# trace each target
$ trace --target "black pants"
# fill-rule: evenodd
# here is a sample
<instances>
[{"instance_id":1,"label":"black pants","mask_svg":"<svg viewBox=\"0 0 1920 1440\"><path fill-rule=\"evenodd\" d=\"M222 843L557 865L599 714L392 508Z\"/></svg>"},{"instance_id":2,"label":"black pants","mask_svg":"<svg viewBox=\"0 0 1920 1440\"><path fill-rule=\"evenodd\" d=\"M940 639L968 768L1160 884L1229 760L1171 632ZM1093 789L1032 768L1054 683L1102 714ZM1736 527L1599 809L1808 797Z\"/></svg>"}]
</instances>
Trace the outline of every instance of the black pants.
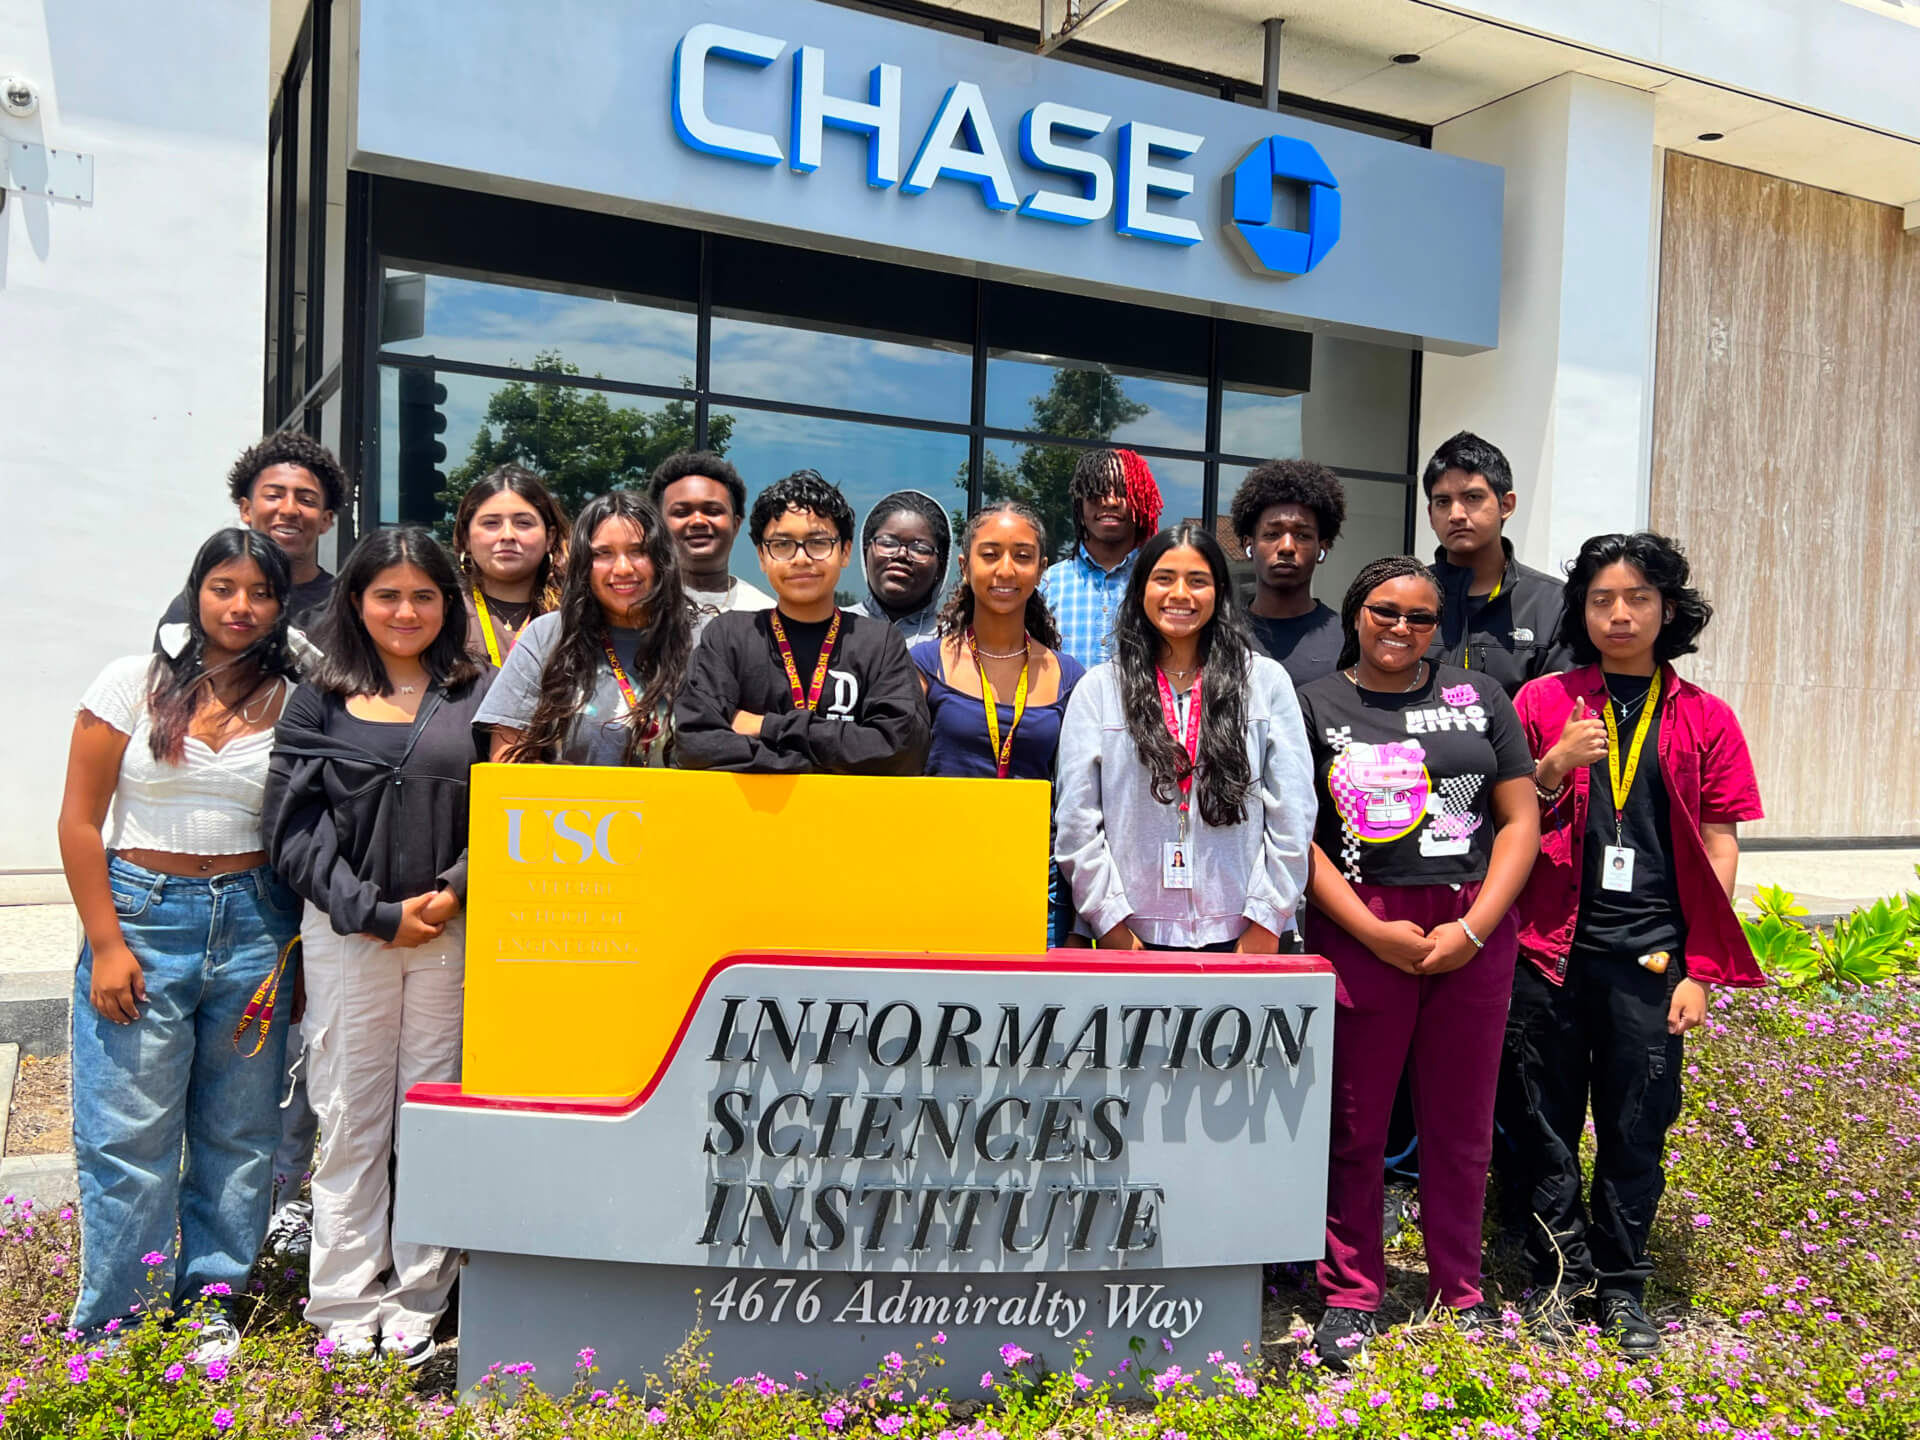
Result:
<instances>
[{"instance_id":1,"label":"black pants","mask_svg":"<svg viewBox=\"0 0 1920 1440\"><path fill-rule=\"evenodd\" d=\"M1501 1095L1506 1108L1500 1119L1515 1147L1515 1164L1532 1202L1525 1249L1537 1284L1642 1297L1651 1268L1646 1243L1665 1184L1664 1141L1680 1107L1683 1039L1666 1032L1670 996L1680 976L1677 960L1663 976L1646 971L1632 956L1576 954L1563 986L1555 986L1524 958L1518 966L1503 1061L1511 1073ZM1590 1198L1583 1194L1579 1147L1590 1099L1596 1130L1596 1155Z\"/></svg>"}]
</instances>

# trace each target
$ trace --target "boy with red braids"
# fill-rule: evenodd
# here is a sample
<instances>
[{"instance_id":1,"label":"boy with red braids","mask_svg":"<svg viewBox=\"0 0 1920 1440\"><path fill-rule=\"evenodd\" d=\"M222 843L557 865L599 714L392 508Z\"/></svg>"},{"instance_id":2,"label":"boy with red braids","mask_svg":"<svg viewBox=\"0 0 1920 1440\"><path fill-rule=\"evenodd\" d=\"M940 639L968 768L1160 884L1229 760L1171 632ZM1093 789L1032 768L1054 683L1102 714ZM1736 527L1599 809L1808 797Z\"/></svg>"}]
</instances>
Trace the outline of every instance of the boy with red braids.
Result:
<instances>
[{"instance_id":1,"label":"boy with red braids","mask_svg":"<svg viewBox=\"0 0 1920 1440\"><path fill-rule=\"evenodd\" d=\"M1088 669L1112 659L1113 620L1125 592L1138 548L1157 531L1163 502L1160 491L1144 459L1129 449L1103 449L1086 452L1077 464L1068 490L1075 521L1076 544L1073 556L1050 567L1042 578L1041 591L1057 617L1062 642L1060 649Z\"/></svg>"}]
</instances>

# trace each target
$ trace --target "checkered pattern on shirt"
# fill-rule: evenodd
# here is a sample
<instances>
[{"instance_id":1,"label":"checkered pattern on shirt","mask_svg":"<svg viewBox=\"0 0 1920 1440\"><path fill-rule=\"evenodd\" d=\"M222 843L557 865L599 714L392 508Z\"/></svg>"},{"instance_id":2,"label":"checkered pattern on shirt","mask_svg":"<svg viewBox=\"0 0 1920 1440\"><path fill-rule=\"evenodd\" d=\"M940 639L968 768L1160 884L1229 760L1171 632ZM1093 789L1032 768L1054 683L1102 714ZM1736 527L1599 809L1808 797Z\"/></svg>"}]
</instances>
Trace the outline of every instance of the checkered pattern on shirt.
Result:
<instances>
[{"instance_id":1,"label":"checkered pattern on shirt","mask_svg":"<svg viewBox=\"0 0 1920 1440\"><path fill-rule=\"evenodd\" d=\"M1063 650L1088 668L1113 659L1112 630L1138 552L1131 554L1109 575L1089 558L1083 546L1077 546L1073 556L1047 568L1040 587L1053 611L1061 633Z\"/></svg>"}]
</instances>

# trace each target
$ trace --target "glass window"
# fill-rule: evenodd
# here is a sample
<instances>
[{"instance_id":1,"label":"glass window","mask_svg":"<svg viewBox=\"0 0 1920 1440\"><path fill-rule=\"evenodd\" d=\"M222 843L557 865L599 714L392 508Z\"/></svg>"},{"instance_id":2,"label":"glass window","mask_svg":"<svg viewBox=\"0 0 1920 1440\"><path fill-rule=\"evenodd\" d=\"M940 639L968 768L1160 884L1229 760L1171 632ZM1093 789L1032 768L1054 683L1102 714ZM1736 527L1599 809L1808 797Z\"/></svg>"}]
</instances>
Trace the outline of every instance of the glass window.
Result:
<instances>
[{"instance_id":1,"label":"glass window","mask_svg":"<svg viewBox=\"0 0 1920 1440\"><path fill-rule=\"evenodd\" d=\"M804 326L776 318L715 312L711 326L711 386L716 393L780 400L789 403L963 423L969 419L972 373L971 347L891 335L844 333L821 326Z\"/></svg>"},{"instance_id":2,"label":"glass window","mask_svg":"<svg viewBox=\"0 0 1920 1440\"><path fill-rule=\"evenodd\" d=\"M957 529L966 512L968 439L961 435L745 409L714 409L710 419L710 446L725 453L743 475L749 491L749 506L765 486L799 468L813 468L842 490L854 512L856 537L872 505L889 492L907 488L922 490L947 507ZM730 560L734 573L751 578L759 573L758 558L744 524ZM850 566L840 588L849 603L863 597L866 583L856 564Z\"/></svg>"},{"instance_id":3,"label":"glass window","mask_svg":"<svg viewBox=\"0 0 1920 1440\"><path fill-rule=\"evenodd\" d=\"M590 498L615 487L642 487L665 456L693 445L694 409L691 399L659 399L530 380L504 381L443 371L382 366L379 416L380 522L441 525L466 489L492 468L512 461L541 474L571 516ZM435 430L434 415L445 418L444 429ZM435 441L444 447L444 458L433 454Z\"/></svg>"},{"instance_id":4,"label":"glass window","mask_svg":"<svg viewBox=\"0 0 1920 1440\"><path fill-rule=\"evenodd\" d=\"M1411 351L1328 336L1313 337L1312 383L1301 405L1301 454L1337 468L1406 473L1409 461L1413 359Z\"/></svg>"},{"instance_id":5,"label":"glass window","mask_svg":"<svg viewBox=\"0 0 1920 1440\"><path fill-rule=\"evenodd\" d=\"M986 421L988 427L1107 441L1124 446L1147 445L1173 449L1204 450L1207 389L1204 383L1121 374L1105 366L996 352L988 359Z\"/></svg>"},{"instance_id":6,"label":"glass window","mask_svg":"<svg viewBox=\"0 0 1920 1440\"><path fill-rule=\"evenodd\" d=\"M697 321L693 308L635 297L593 296L423 272L389 269L384 274L381 302L381 347L387 351L522 369L551 369L626 382L690 388L694 381Z\"/></svg>"},{"instance_id":7,"label":"glass window","mask_svg":"<svg viewBox=\"0 0 1920 1440\"><path fill-rule=\"evenodd\" d=\"M284 105L276 106L276 120L269 158L268 209L265 392L266 398L263 428L272 428L280 418L282 385L279 361L281 308L283 299L282 238L284 163L287 150L278 117L284 114Z\"/></svg>"},{"instance_id":8,"label":"glass window","mask_svg":"<svg viewBox=\"0 0 1920 1440\"><path fill-rule=\"evenodd\" d=\"M1267 459L1302 458L1302 396L1268 394L1230 387L1223 388L1221 412L1221 452ZM1231 493L1222 486L1222 510L1227 509L1225 497Z\"/></svg>"},{"instance_id":9,"label":"glass window","mask_svg":"<svg viewBox=\"0 0 1920 1440\"><path fill-rule=\"evenodd\" d=\"M1338 611L1349 583L1362 567L1381 556L1404 553L1406 522L1415 489L1401 483L1342 477L1347 504L1347 516L1337 541L1328 548L1327 558L1317 566L1312 588L1317 599ZM1232 533L1230 515L1232 498L1251 467L1222 465L1219 476L1220 538L1228 554L1242 600L1252 597L1252 569L1240 541Z\"/></svg>"},{"instance_id":10,"label":"glass window","mask_svg":"<svg viewBox=\"0 0 1920 1440\"><path fill-rule=\"evenodd\" d=\"M312 208L316 200L311 166L314 83L311 63L306 65L298 85L294 127L298 147L288 155L295 186L290 224L293 228L291 278L293 289L288 368L288 401L297 401L313 383L307 367L308 303L310 297L311 229Z\"/></svg>"},{"instance_id":11,"label":"glass window","mask_svg":"<svg viewBox=\"0 0 1920 1440\"><path fill-rule=\"evenodd\" d=\"M1071 553L1074 529L1069 487L1076 464L1088 447L1051 446L990 439L985 448L984 500L1015 498L1033 507L1047 526L1049 542L1055 558ZM1203 512L1204 464L1199 460L1145 457L1163 495L1162 526L1200 518Z\"/></svg>"}]
</instances>

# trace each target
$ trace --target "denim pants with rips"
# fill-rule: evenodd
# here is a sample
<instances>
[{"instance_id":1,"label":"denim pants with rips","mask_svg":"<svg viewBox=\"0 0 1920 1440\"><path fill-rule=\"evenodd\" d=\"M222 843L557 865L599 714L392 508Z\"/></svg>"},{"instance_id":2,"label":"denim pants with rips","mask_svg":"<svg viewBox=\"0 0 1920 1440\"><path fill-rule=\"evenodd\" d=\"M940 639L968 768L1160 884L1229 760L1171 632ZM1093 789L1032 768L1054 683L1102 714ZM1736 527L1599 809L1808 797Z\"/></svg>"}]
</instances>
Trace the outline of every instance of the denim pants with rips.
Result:
<instances>
[{"instance_id":1,"label":"denim pants with rips","mask_svg":"<svg viewBox=\"0 0 1920 1440\"><path fill-rule=\"evenodd\" d=\"M248 1059L235 1045L235 1032L249 1003L299 929L300 901L267 866L198 879L160 874L110 855L108 867L113 902L126 943L142 969L147 998L134 1022L122 1025L102 1017L91 1004L93 953L83 946L76 973L72 1018L73 1115L82 1222L82 1278L72 1327L92 1333L138 1306L191 1303L213 1285L242 1290L264 1236L280 1122L278 1102L293 981L285 976L263 1047ZM151 1252L167 1258L151 1268L143 1258Z\"/></svg>"}]
</instances>

